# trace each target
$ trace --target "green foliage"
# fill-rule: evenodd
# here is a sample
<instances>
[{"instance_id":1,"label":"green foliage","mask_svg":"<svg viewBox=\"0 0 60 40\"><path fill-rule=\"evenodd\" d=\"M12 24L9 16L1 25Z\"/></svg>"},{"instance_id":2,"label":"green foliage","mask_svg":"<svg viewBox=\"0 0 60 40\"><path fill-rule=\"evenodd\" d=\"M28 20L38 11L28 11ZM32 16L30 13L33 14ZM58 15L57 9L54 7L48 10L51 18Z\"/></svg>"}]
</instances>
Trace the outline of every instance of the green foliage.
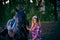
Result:
<instances>
[{"instance_id":1,"label":"green foliage","mask_svg":"<svg viewBox=\"0 0 60 40\"><path fill-rule=\"evenodd\" d=\"M4 15L3 18L5 19L3 20L3 23L5 23L6 24L9 19L11 19L15 15L15 12L12 11L18 6L20 7L23 7L25 9L25 13L26 13L27 18L29 20L29 22L31 22L31 20L34 15L37 15L40 21L52 21L53 20L54 21L54 14L53 13L54 13L53 4L48 1L48 0L45 0L45 14L42 14L42 12L40 12L40 8L42 6L36 7L36 4L34 3L31 4L29 1L26 0L25 2L24 0L20 0L18 1L18 0L11 1L11 3L10 4L7 4L4 6L4 11L5 11L5 18L4 18ZM3 14L2 15L3 15Z\"/></svg>"}]
</instances>

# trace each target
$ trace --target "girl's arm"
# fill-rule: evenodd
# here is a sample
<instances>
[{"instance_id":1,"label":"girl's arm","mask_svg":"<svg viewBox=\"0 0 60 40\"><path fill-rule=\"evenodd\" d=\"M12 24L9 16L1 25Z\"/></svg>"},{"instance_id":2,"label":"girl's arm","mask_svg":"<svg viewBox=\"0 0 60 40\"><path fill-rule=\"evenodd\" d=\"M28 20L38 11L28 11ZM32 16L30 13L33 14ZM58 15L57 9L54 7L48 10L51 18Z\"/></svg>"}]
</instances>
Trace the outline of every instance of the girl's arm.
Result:
<instances>
[{"instance_id":1,"label":"girl's arm","mask_svg":"<svg viewBox=\"0 0 60 40\"><path fill-rule=\"evenodd\" d=\"M36 36L37 38L36 34L32 40L36 40Z\"/></svg>"},{"instance_id":2,"label":"girl's arm","mask_svg":"<svg viewBox=\"0 0 60 40\"><path fill-rule=\"evenodd\" d=\"M27 29L27 30L31 31L31 28L26 27Z\"/></svg>"}]
</instances>

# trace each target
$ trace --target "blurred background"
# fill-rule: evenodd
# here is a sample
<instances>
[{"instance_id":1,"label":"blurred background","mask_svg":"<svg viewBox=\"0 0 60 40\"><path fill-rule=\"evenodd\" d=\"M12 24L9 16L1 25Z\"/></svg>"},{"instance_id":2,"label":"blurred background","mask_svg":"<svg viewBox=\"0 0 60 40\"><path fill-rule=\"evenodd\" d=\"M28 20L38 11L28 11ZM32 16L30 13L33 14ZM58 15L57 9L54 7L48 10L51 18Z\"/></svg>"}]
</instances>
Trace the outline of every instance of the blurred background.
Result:
<instances>
[{"instance_id":1,"label":"blurred background","mask_svg":"<svg viewBox=\"0 0 60 40\"><path fill-rule=\"evenodd\" d=\"M31 22L32 16L37 15L40 21L41 21L42 29L42 33L41 34L42 40L56 40L54 39L59 40L59 36L60 32L59 33L60 29L59 30L60 26L60 0L0 0L0 31L4 29L6 24L8 20L12 18L15 14L15 8L19 8L18 9L22 7L25 11L25 13L27 17L27 18L31 24Z\"/></svg>"}]
</instances>

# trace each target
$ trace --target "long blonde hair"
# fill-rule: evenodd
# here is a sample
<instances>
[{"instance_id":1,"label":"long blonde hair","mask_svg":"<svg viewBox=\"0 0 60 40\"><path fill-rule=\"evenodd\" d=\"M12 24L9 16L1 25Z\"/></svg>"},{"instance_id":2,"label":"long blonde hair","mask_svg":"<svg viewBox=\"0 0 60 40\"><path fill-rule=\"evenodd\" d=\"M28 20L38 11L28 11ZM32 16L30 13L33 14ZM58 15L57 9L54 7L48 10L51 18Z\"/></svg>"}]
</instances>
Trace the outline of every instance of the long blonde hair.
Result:
<instances>
[{"instance_id":1,"label":"long blonde hair","mask_svg":"<svg viewBox=\"0 0 60 40\"><path fill-rule=\"evenodd\" d=\"M30 26L34 27L35 25L34 21L33 23L34 19L36 19L37 23L37 25L40 25L41 27L41 24L39 20L38 19L38 18L32 18L32 25Z\"/></svg>"}]
</instances>

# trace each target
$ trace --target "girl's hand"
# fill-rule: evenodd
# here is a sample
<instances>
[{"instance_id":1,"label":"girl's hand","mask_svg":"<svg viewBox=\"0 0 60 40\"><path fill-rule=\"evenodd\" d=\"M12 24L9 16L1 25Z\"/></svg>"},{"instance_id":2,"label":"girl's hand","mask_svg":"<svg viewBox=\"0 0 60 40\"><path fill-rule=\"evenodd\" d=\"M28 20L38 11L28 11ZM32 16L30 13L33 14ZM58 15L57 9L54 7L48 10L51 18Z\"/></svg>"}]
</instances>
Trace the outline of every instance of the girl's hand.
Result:
<instances>
[{"instance_id":1,"label":"girl's hand","mask_svg":"<svg viewBox=\"0 0 60 40\"><path fill-rule=\"evenodd\" d=\"M30 30L28 29L30 28L26 27L27 30Z\"/></svg>"},{"instance_id":2,"label":"girl's hand","mask_svg":"<svg viewBox=\"0 0 60 40\"><path fill-rule=\"evenodd\" d=\"M41 30L40 33L42 32Z\"/></svg>"},{"instance_id":3,"label":"girl's hand","mask_svg":"<svg viewBox=\"0 0 60 40\"><path fill-rule=\"evenodd\" d=\"M31 29L27 27L25 28L30 31L31 31Z\"/></svg>"}]
</instances>

